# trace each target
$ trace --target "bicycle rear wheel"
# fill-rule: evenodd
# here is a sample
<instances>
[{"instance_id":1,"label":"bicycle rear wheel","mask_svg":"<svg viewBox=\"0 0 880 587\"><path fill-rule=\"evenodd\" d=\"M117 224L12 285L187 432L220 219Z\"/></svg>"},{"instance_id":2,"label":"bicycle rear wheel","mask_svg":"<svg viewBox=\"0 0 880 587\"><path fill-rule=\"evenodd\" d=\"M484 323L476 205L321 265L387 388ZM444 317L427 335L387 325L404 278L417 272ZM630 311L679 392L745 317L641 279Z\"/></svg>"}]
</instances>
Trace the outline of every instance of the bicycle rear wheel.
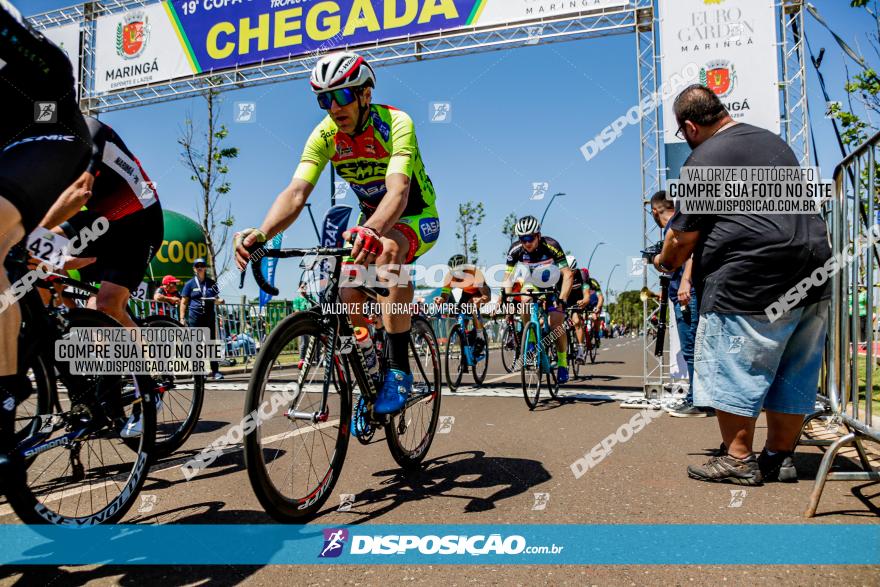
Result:
<instances>
[{"instance_id":1,"label":"bicycle rear wheel","mask_svg":"<svg viewBox=\"0 0 880 587\"><path fill-rule=\"evenodd\" d=\"M446 378L447 383L451 391L455 392L460 385L463 375L467 370L467 360L465 354L465 345L464 334L459 324L455 324L451 330L448 338L445 356Z\"/></svg>"},{"instance_id":2,"label":"bicycle rear wheel","mask_svg":"<svg viewBox=\"0 0 880 587\"><path fill-rule=\"evenodd\" d=\"M595 363L596 361L598 350L598 337L594 333L590 333L590 345L589 354L591 363Z\"/></svg>"},{"instance_id":3,"label":"bicycle rear wheel","mask_svg":"<svg viewBox=\"0 0 880 587\"><path fill-rule=\"evenodd\" d=\"M411 367L414 379L412 393L403 410L398 414L392 416L385 427L386 437L392 457L404 469L411 469L418 466L424 459L433 441L440 412L441 394L441 370L438 345L433 330L425 318L414 316L412 320L410 349L411 357Z\"/></svg>"},{"instance_id":4,"label":"bicycle rear wheel","mask_svg":"<svg viewBox=\"0 0 880 587\"><path fill-rule=\"evenodd\" d=\"M530 410L534 410L539 400L542 376L540 362L540 353L538 346L540 339L538 325L530 321L523 330L520 347L521 359L521 364L520 368L521 374L522 389L526 403Z\"/></svg>"},{"instance_id":5,"label":"bicycle rear wheel","mask_svg":"<svg viewBox=\"0 0 880 587\"><path fill-rule=\"evenodd\" d=\"M19 429L16 445L11 452L11 473L7 481L7 498L14 511L25 523L81 526L118 522L133 504L147 476L155 435L155 401L150 392L149 377L135 376L138 388L144 391L137 397L126 393L127 377L71 375L65 363L57 363L63 385L55 398L50 396L54 387L54 374L47 356L39 357L35 355L24 360L31 374L46 378L43 382L36 381L37 406L49 406L34 422ZM73 309L67 315L70 328L121 327L116 321L102 313L86 309ZM140 414L143 432L130 451L120 433L136 404ZM26 418L28 406L16 409L16 417Z\"/></svg>"},{"instance_id":6,"label":"bicycle rear wheel","mask_svg":"<svg viewBox=\"0 0 880 587\"><path fill-rule=\"evenodd\" d=\"M325 356L314 364L310 360L300 361L294 354L295 340L302 335L321 342L320 347L326 351L330 339L322 329L320 316L310 312L300 312L286 318L273 329L257 357L250 381L245 405L244 434L244 457L250 483L260 503L271 517L282 522L304 522L314 517L329 497L340 475L348 446L351 420L351 385L337 355ZM329 379L326 411L321 411L325 376ZM294 412L300 416L313 415L310 419L293 417Z\"/></svg>"},{"instance_id":7,"label":"bicycle rear wheel","mask_svg":"<svg viewBox=\"0 0 880 587\"><path fill-rule=\"evenodd\" d=\"M198 421L204 400L205 375L192 373L179 375L169 374L153 378L157 386L162 386L163 391L156 394L157 404L157 428L154 452L157 458L168 456L182 446L192 433ZM157 328L183 328L182 324L168 317L156 315L147 317L141 325L142 327Z\"/></svg>"}]
</instances>

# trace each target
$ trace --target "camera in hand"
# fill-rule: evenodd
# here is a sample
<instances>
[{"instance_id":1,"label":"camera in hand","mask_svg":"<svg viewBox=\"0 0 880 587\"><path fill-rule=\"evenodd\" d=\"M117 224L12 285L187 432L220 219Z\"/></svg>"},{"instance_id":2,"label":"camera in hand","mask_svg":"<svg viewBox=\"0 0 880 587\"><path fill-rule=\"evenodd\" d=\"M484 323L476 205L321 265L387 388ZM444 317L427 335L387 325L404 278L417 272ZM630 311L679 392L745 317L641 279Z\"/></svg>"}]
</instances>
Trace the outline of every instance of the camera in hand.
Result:
<instances>
[{"instance_id":1,"label":"camera in hand","mask_svg":"<svg viewBox=\"0 0 880 587\"><path fill-rule=\"evenodd\" d=\"M663 246L663 240L656 243L641 251L642 257L649 262L653 262L654 257L659 254L662 250Z\"/></svg>"}]
</instances>

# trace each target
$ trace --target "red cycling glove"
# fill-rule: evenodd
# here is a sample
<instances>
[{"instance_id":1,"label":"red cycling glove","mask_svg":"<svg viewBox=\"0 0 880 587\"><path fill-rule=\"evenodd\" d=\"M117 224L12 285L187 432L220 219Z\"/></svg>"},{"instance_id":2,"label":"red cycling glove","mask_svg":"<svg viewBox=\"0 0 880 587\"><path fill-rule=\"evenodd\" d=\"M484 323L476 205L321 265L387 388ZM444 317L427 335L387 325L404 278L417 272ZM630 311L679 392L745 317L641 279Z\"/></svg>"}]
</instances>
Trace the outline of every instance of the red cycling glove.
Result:
<instances>
[{"instance_id":1,"label":"red cycling glove","mask_svg":"<svg viewBox=\"0 0 880 587\"><path fill-rule=\"evenodd\" d=\"M382 253L383 249L379 234L371 228L364 226L357 226L350 231L355 240L354 243L360 242L363 250L370 254L379 255Z\"/></svg>"}]
</instances>

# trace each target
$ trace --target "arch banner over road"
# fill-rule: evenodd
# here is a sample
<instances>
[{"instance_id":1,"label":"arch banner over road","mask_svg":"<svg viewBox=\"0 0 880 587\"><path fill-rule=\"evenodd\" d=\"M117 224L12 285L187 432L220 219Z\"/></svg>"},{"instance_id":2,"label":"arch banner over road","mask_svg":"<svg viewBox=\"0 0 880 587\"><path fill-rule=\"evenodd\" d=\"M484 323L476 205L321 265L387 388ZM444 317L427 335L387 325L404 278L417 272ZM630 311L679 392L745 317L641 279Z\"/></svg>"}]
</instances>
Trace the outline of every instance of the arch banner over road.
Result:
<instances>
[{"instance_id":1,"label":"arch banner over road","mask_svg":"<svg viewBox=\"0 0 880 587\"><path fill-rule=\"evenodd\" d=\"M244 0L168 0L155 4L97 18L95 91L105 92L214 71L218 72L242 66L265 63L344 47L373 46L398 40L489 25L507 24L576 15L631 4L626 0L578 0L567 2L554 0Z\"/></svg>"}]
</instances>

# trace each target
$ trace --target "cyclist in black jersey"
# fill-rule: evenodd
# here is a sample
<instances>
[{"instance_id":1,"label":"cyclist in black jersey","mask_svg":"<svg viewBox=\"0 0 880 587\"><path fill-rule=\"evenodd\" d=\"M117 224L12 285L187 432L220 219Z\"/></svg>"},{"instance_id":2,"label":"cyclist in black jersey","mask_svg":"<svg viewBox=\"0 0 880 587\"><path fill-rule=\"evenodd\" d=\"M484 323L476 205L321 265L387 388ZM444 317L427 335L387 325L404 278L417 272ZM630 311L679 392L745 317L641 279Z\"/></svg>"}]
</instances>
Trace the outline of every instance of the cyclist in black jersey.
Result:
<instances>
[{"instance_id":1,"label":"cyclist in black jersey","mask_svg":"<svg viewBox=\"0 0 880 587\"><path fill-rule=\"evenodd\" d=\"M72 66L65 53L29 25L17 9L6 0L0 0L0 92L4 114L0 119L0 258L5 259L12 247L35 228L56 199L66 190L71 193L82 193L88 190L81 176L87 164L92 145L76 100ZM25 374L18 374L18 335L22 317L17 303L9 300L9 306L0 313L0 446L10 446L12 437L16 403L25 399L31 392L30 383ZM10 285L6 271L0 271L0 291L8 293ZM0 480L5 477L6 454L0 454Z\"/></svg>"},{"instance_id":2,"label":"cyclist in black jersey","mask_svg":"<svg viewBox=\"0 0 880 587\"><path fill-rule=\"evenodd\" d=\"M46 227L72 238L93 226L100 217L107 220L107 230L84 248L77 257L96 260L80 269L81 280L101 283L98 295L89 299L88 306L108 314L127 327L137 327L126 310L131 293L137 289L155 252L161 246L164 234L164 219L157 191L138 160L116 132L109 126L91 117L87 117L87 125L95 146L86 175L92 183L91 194L87 199L65 194L55 204L41 224ZM80 209L83 205L88 206L59 227L58 222L68 208Z\"/></svg>"},{"instance_id":3,"label":"cyclist in black jersey","mask_svg":"<svg viewBox=\"0 0 880 587\"><path fill-rule=\"evenodd\" d=\"M518 241L511 246L506 259L507 267L505 283L505 293L512 293L514 271L517 265L524 265L532 272L521 290L553 290L560 281L557 298L548 309L551 329L561 334L556 340L558 363L557 379L559 383L566 383L568 379L567 348L567 336L562 326L564 319L565 300L569 297L572 288L574 273L568 266L567 259L562 247L555 239L541 234L539 221L534 216L525 216L519 220L515 226L515 231ZM530 319L529 313L524 313L523 318L525 325Z\"/></svg>"}]
</instances>

